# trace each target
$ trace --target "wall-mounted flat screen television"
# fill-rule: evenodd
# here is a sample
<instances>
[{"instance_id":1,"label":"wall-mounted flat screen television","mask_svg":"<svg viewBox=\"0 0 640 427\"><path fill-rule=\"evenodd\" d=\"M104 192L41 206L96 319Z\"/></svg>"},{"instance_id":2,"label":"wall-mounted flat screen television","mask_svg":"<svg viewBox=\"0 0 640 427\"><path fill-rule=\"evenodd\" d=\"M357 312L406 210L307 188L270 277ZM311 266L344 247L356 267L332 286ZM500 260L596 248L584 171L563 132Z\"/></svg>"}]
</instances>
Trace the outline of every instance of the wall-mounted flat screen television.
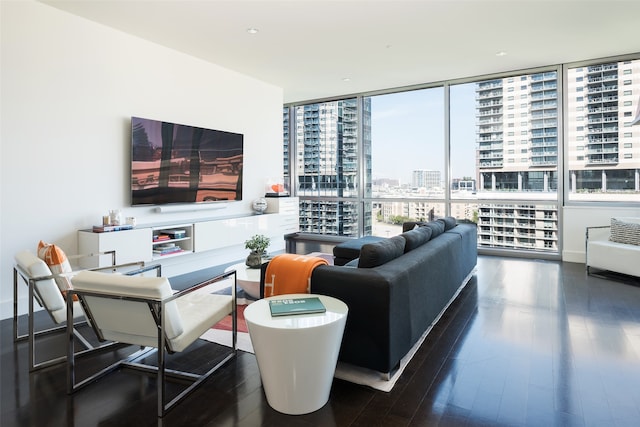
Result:
<instances>
[{"instance_id":1,"label":"wall-mounted flat screen television","mask_svg":"<svg viewBox=\"0 0 640 427\"><path fill-rule=\"evenodd\" d=\"M131 183L132 205L156 205L182 203L197 203L221 201L236 201L242 199L243 157L243 134L214 130L179 124L136 117L132 117L131 122L132 159L131 166Z\"/></svg>"}]
</instances>

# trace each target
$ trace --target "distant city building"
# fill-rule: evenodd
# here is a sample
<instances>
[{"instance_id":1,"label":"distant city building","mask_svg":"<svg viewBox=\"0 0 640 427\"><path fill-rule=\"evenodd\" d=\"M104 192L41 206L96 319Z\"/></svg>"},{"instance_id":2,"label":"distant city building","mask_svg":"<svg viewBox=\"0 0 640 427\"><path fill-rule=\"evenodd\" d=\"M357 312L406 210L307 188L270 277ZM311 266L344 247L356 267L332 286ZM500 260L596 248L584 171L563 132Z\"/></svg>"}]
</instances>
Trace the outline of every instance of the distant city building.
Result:
<instances>
[{"instance_id":1,"label":"distant city building","mask_svg":"<svg viewBox=\"0 0 640 427\"><path fill-rule=\"evenodd\" d=\"M374 179L372 183L373 183L374 186L385 187L396 187L400 186L400 182L399 179L395 178L377 178L379 179Z\"/></svg>"},{"instance_id":2,"label":"distant city building","mask_svg":"<svg viewBox=\"0 0 640 427\"><path fill-rule=\"evenodd\" d=\"M476 192L476 183L475 179L467 179L454 178L452 181L451 190L454 191L472 192Z\"/></svg>"},{"instance_id":3,"label":"distant city building","mask_svg":"<svg viewBox=\"0 0 640 427\"><path fill-rule=\"evenodd\" d=\"M441 172L432 170L413 170L412 173L412 188L421 188L432 189L441 187Z\"/></svg>"}]
</instances>

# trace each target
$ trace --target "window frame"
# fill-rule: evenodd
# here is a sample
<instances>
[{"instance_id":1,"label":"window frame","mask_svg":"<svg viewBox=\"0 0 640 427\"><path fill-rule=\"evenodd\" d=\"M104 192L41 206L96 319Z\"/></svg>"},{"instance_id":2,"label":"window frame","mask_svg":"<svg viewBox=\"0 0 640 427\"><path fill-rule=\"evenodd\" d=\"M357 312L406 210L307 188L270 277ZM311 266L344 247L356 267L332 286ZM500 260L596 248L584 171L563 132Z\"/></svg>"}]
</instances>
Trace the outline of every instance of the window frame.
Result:
<instances>
[{"instance_id":1,"label":"window frame","mask_svg":"<svg viewBox=\"0 0 640 427\"><path fill-rule=\"evenodd\" d=\"M546 205L554 204L557 208L558 245L557 252L551 253L505 249L488 251L492 254L557 259L561 259L563 247L563 211L565 207L584 207L591 206L600 208L607 207L615 208L630 207L637 207L638 203L622 201L590 200L569 200L570 176L568 149L569 139L568 118L569 88L568 69L577 68L612 62L620 62L640 59L640 54L635 53L550 66L442 81L329 98L303 101L285 104L284 108L289 108L289 124L295 124L295 107L308 104L357 98L358 129L358 165L359 183L356 197L343 198L329 197L314 197L314 200L340 202L356 202L359 207L358 220L359 236L364 234L364 207L379 203L386 202L390 200L365 196L366 171L363 147L362 98L367 97L400 92L438 87L444 87L445 151L445 166L443 178L447 184L443 199L423 199L430 203L444 203L446 214L450 214L452 204L465 202L451 196L450 180L451 143L450 136L450 97L449 90L452 85L471 83L486 80L507 78L513 79L524 74L534 74L549 71L557 72L557 84L558 116L557 127L558 131L557 152L557 196L555 200L543 200L536 203ZM296 148L297 131L290 128L288 145L289 185L295 197L297 187L296 164L298 156ZM518 200L500 199L502 203L522 204L531 200ZM496 199L474 199L479 203L495 203ZM398 198L392 201L409 202L414 200ZM505 105L505 111L509 109L509 105Z\"/></svg>"}]
</instances>

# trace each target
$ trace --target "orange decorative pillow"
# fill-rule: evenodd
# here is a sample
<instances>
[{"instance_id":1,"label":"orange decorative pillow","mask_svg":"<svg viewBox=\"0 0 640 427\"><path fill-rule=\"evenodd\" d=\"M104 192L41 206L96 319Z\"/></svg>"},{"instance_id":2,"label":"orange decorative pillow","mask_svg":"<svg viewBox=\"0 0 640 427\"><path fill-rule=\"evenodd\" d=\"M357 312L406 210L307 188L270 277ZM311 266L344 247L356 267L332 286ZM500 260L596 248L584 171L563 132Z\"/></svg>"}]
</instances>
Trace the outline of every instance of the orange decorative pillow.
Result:
<instances>
[{"instance_id":1,"label":"orange decorative pillow","mask_svg":"<svg viewBox=\"0 0 640 427\"><path fill-rule=\"evenodd\" d=\"M55 245L46 243L41 240L38 245L37 253L38 257L46 263L53 274L58 274L71 273L72 269L64 251ZM66 291L72 288L70 278L64 276L55 278L56 283L65 298L66 298ZM74 297L74 301L78 299Z\"/></svg>"}]
</instances>

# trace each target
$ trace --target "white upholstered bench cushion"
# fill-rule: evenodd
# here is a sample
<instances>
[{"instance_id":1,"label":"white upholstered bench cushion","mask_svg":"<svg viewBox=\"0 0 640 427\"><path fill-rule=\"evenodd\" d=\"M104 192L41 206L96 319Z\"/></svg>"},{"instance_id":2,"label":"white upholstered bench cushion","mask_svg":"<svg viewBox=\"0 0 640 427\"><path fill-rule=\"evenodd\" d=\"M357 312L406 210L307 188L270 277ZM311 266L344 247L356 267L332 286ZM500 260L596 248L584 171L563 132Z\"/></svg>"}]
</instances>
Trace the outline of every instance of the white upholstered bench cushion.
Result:
<instances>
[{"instance_id":1,"label":"white upholstered bench cushion","mask_svg":"<svg viewBox=\"0 0 640 427\"><path fill-rule=\"evenodd\" d=\"M587 266L640 277L640 246L614 242L607 240L588 241L587 256Z\"/></svg>"},{"instance_id":2,"label":"white upholstered bench cushion","mask_svg":"<svg viewBox=\"0 0 640 427\"><path fill-rule=\"evenodd\" d=\"M164 322L166 338L172 351L182 351L212 326L231 312L231 296L195 292L178 298L165 304ZM147 304L142 302L86 297L92 317L106 339L133 344L157 347L157 328ZM152 277L117 275L86 271L78 274L72 280L74 289L80 291L102 292L127 297L139 297L160 301L171 297L173 293L168 280L163 277Z\"/></svg>"}]
</instances>

